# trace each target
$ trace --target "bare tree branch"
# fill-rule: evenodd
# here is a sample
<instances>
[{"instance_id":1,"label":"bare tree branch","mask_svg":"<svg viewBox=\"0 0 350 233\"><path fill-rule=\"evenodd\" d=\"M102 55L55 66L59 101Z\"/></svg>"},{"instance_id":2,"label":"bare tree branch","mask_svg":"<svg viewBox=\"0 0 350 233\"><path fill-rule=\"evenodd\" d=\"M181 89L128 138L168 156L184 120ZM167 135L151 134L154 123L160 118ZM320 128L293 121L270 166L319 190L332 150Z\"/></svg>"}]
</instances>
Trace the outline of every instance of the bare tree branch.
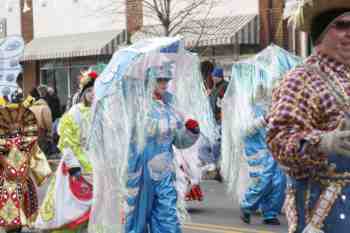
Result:
<instances>
[{"instance_id":1,"label":"bare tree branch","mask_svg":"<svg viewBox=\"0 0 350 233\"><path fill-rule=\"evenodd\" d=\"M143 7L143 15L144 19L151 19L159 24L152 27L145 25L141 32L162 36L172 36L180 33L184 33L198 36L198 40L196 46L198 45L201 38L207 34L210 28L208 27L206 19L209 17L212 10L215 6L218 3L223 0L142 0ZM124 7L118 7L118 3L125 4L126 0L110 0L109 4L102 5L98 11L100 15L109 14L125 14L122 9ZM198 15L201 15L201 20L198 19ZM212 32L215 29L211 29Z\"/></svg>"},{"instance_id":2,"label":"bare tree branch","mask_svg":"<svg viewBox=\"0 0 350 233\"><path fill-rule=\"evenodd\" d=\"M198 47L200 41L202 37L205 30L205 28L206 24L202 25L201 26L201 33L200 31L199 36L196 43L194 47ZM213 1L209 4L211 4L208 11L207 12L205 19L206 18L208 17L210 13L212 8L213 8L215 2Z\"/></svg>"},{"instance_id":3,"label":"bare tree branch","mask_svg":"<svg viewBox=\"0 0 350 233\"><path fill-rule=\"evenodd\" d=\"M177 13L174 17L171 18L171 21L175 21L181 18L185 17L189 15L192 15L196 9L202 6L207 3L207 0L194 0L194 1L185 6L185 7L178 12Z\"/></svg>"},{"instance_id":4,"label":"bare tree branch","mask_svg":"<svg viewBox=\"0 0 350 233\"><path fill-rule=\"evenodd\" d=\"M203 18L203 19L207 19L214 5L215 1L201 0L194 0L192 3L178 13L172 20L172 22L174 22L169 30L169 31L174 33L176 30L176 34L180 33L178 32L183 32L186 27L188 27L187 23L185 22L194 14L195 14L197 9L208 5L208 10L206 14ZM205 30L206 24L204 20L200 21L200 20L195 21L191 20L191 26L193 27L200 22L204 22L200 25L199 25L201 30L200 30L196 32L202 34ZM178 28L177 30L175 29Z\"/></svg>"}]
</instances>

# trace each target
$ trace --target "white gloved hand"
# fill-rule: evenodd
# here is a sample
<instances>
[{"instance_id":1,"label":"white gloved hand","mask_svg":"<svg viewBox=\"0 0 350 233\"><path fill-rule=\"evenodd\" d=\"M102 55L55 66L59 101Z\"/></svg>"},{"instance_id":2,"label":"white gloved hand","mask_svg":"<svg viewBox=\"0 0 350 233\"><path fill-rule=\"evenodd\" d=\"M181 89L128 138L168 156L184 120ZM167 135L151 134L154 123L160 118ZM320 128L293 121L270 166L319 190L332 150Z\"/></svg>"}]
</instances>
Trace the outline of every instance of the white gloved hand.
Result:
<instances>
[{"instance_id":1,"label":"white gloved hand","mask_svg":"<svg viewBox=\"0 0 350 233\"><path fill-rule=\"evenodd\" d=\"M63 158L62 158L68 168L79 167L81 167L81 165L79 161L76 156L75 156L73 151L68 147L66 148L64 148L62 152L63 156Z\"/></svg>"},{"instance_id":2,"label":"white gloved hand","mask_svg":"<svg viewBox=\"0 0 350 233\"><path fill-rule=\"evenodd\" d=\"M256 133L258 129L265 127L267 124L267 123L264 117L262 115L261 117L255 118L252 123L248 128L247 131L247 135L251 135Z\"/></svg>"},{"instance_id":3,"label":"white gloved hand","mask_svg":"<svg viewBox=\"0 0 350 233\"><path fill-rule=\"evenodd\" d=\"M315 227L310 223L304 228L304 229L302 233L323 233L325 232Z\"/></svg>"},{"instance_id":4,"label":"white gloved hand","mask_svg":"<svg viewBox=\"0 0 350 233\"><path fill-rule=\"evenodd\" d=\"M319 144L319 148L318 146L319 151L323 152L327 154L335 154L350 157L350 130L347 129L347 123L346 121L342 121L337 129L334 130L326 133L321 136L321 141Z\"/></svg>"},{"instance_id":5,"label":"white gloved hand","mask_svg":"<svg viewBox=\"0 0 350 233\"><path fill-rule=\"evenodd\" d=\"M347 117L345 117L340 124L341 125L343 130L350 130L350 119Z\"/></svg>"}]
</instances>

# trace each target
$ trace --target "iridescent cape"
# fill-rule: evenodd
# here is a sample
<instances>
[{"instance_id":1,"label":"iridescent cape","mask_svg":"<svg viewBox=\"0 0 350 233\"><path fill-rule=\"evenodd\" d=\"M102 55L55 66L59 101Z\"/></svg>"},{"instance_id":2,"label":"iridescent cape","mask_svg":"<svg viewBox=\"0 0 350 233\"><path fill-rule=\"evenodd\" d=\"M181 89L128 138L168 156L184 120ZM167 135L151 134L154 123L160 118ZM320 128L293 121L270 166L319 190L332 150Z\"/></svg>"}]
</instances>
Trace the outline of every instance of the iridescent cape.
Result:
<instances>
[{"instance_id":1,"label":"iridescent cape","mask_svg":"<svg viewBox=\"0 0 350 233\"><path fill-rule=\"evenodd\" d=\"M200 72L198 56L186 50L183 41L179 38L155 38L137 42L131 46L117 51L95 84L95 101L93 107L93 116L89 146L89 157L93 166L94 196L89 228L89 233L116 233L123 232L123 199L126 193L126 181L130 141L131 137L138 146L137 150L142 151L145 141L144 129L147 123L145 114L150 108L152 101L152 86L155 85L155 80L148 78L149 68L153 66L161 66L171 70L174 76L170 82L168 90L173 96L174 100L172 106L178 111L186 114L186 118L192 118L199 121L201 132L213 141L215 137L215 125Z\"/></svg>"},{"instance_id":2,"label":"iridescent cape","mask_svg":"<svg viewBox=\"0 0 350 233\"><path fill-rule=\"evenodd\" d=\"M278 81L282 78L283 74L301 62L300 58L291 54L285 50L275 45L271 45L256 55L252 58L238 62L233 64L232 69L232 79L224 97L222 110L223 114L222 133L222 156L221 167L223 175L228 185L228 192L234 200L239 201L244 193L250 182L247 170L247 163L245 160L243 139L248 128L254 117L252 106L252 101L256 92L257 88L261 85L267 89L267 95L271 97L273 87L278 85Z\"/></svg>"}]
</instances>

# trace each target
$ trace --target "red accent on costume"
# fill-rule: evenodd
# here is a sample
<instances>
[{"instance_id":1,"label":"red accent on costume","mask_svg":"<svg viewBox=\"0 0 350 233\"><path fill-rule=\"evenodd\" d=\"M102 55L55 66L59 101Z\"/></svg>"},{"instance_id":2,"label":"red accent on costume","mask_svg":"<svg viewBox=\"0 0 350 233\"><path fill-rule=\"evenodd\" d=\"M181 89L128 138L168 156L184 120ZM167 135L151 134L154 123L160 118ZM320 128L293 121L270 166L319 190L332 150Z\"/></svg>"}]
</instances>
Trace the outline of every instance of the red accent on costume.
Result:
<instances>
[{"instance_id":1,"label":"red accent on costume","mask_svg":"<svg viewBox=\"0 0 350 233\"><path fill-rule=\"evenodd\" d=\"M220 92L219 93L219 97L222 99L224 97L226 90L226 88L221 88Z\"/></svg>"},{"instance_id":2,"label":"red accent on costume","mask_svg":"<svg viewBox=\"0 0 350 233\"><path fill-rule=\"evenodd\" d=\"M185 125L187 129L194 129L199 127L199 125L197 121L192 119L188 119L190 120L187 120Z\"/></svg>"},{"instance_id":3,"label":"red accent on costume","mask_svg":"<svg viewBox=\"0 0 350 233\"><path fill-rule=\"evenodd\" d=\"M88 76L93 79L97 79L98 75L96 71L92 71L88 73Z\"/></svg>"},{"instance_id":4,"label":"red accent on costume","mask_svg":"<svg viewBox=\"0 0 350 233\"><path fill-rule=\"evenodd\" d=\"M199 185L193 185L191 189L186 195L186 200L189 201L193 201L197 200L198 201L202 201L203 199L203 194Z\"/></svg>"},{"instance_id":5,"label":"red accent on costume","mask_svg":"<svg viewBox=\"0 0 350 233\"><path fill-rule=\"evenodd\" d=\"M62 166L62 171L63 175L67 176L69 173L69 169L65 163L63 161Z\"/></svg>"},{"instance_id":6,"label":"red accent on costume","mask_svg":"<svg viewBox=\"0 0 350 233\"><path fill-rule=\"evenodd\" d=\"M88 201L92 199L93 195L93 189L92 185L85 180L83 176L76 177L72 176L69 176L69 185L72 192L74 196L78 199L82 201Z\"/></svg>"},{"instance_id":7,"label":"red accent on costume","mask_svg":"<svg viewBox=\"0 0 350 233\"><path fill-rule=\"evenodd\" d=\"M162 98L162 97L158 92L154 91L154 98L158 100L161 100Z\"/></svg>"},{"instance_id":8,"label":"red accent on costume","mask_svg":"<svg viewBox=\"0 0 350 233\"><path fill-rule=\"evenodd\" d=\"M87 210L89 211L85 212L82 216L68 224L67 225L66 227L69 229L73 230L85 223L88 222L90 215L91 210Z\"/></svg>"}]
</instances>

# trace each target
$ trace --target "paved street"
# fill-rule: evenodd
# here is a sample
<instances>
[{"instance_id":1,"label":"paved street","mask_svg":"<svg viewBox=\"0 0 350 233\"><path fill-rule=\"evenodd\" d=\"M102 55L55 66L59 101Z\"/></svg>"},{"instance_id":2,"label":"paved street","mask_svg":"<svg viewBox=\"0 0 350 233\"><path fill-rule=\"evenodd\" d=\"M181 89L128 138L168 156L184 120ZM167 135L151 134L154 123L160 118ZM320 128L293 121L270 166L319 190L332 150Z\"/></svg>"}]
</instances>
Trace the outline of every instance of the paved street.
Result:
<instances>
[{"instance_id":1,"label":"paved street","mask_svg":"<svg viewBox=\"0 0 350 233\"><path fill-rule=\"evenodd\" d=\"M191 215L191 223L184 225L184 233L257 233L287 233L287 225L284 217L280 218L282 225L280 226L268 226L261 224L261 217L255 216L252 220L252 224L248 225L241 222L239 218L239 212L238 207L234 208L232 202L230 201L225 193L225 186L215 181L204 181L202 187L205 194L205 200L201 203L191 203L189 207L189 211Z\"/></svg>"},{"instance_id":2,"label":"paved street","mask_svg":"<svg viewBox=\"0 0 350 233\"><path fill-rule=\"evenodd\" d=\"M229 199L225 192L225 185L214 181L210 180L208 181L204 181L202 185L203 192L205 193L205 199L201 202L194 202L189 204L189 212L191 216L191 222L187 224L183 227L185 233L287 233L287 225L284 217L280 217L282 224L281 226L268 226L261 224L261 218L255 215L252 219L252 224L248 225L241 222L239 218L239 211L237 207L234 208L232 203ZM40 193L41 198L45 188L43 188Z\"/></svg>"}]
</instances>

